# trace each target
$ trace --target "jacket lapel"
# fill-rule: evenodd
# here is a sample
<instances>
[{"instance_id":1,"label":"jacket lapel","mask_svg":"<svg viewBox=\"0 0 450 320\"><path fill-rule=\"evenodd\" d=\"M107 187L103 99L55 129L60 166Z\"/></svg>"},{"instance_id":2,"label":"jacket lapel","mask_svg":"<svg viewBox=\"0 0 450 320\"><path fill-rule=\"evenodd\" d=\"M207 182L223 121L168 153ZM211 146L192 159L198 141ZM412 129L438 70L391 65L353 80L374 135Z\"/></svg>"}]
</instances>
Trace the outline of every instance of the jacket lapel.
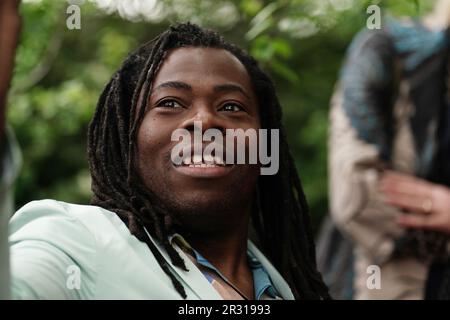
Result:
<instances>
[{"instance_id":1,"label":"jacket lapel","mask_svg":"<svg viewBox=\"0 0 450 320\"><path fill-rule=\"evenodd\" d=\"M205 300L222 300L222 298L216 290L212 286L201 272L192 262L186 254L179 247L175 242L174 247L184 261L188 270L189 271L185 271L179 268L173 266L170 258L162 246L153 239L149 233L145 230L148 236L158 249L168 264L169 268L177 274L185 286L190 288L193 293L200 299Z\"/></svg>"}]
</instances>

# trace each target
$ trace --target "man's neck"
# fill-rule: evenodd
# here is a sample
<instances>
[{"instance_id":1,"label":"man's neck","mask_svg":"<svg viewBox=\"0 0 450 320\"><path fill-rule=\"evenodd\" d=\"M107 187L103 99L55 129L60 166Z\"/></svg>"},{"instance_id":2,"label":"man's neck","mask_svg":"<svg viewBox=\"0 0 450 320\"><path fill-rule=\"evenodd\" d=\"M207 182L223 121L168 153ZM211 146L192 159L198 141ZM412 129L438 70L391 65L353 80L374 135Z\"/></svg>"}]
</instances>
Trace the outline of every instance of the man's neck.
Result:
<instances>
[{"instance_id":1,"label":"man's neck","mask_svg":"<svg viewBox=\"0 0 450 320\"><path fill-rule=\"evenodd\" d=\"M253 280L247 257L248 222L249 224L248 214L244 214L240 217L248 217L245 219L240 219L239 223L230 228L216 232L190 234L186 239L190 245L218 270L224 276L249 298L253 298Z\"/></svg>"},{"instance_id":2,"label":"man's neck","mask_svg":"<svg viewBox=\"0 0 450 320\"><path fill-rule=\"evenodd\" d=\"M231 232L216 233L212 234L190 235L188 239L189 244L219 270L226 276L233 278L242 270L242 268L247 266L247 236L248 222L240 226Z\"/></svg>"}]
</instances>

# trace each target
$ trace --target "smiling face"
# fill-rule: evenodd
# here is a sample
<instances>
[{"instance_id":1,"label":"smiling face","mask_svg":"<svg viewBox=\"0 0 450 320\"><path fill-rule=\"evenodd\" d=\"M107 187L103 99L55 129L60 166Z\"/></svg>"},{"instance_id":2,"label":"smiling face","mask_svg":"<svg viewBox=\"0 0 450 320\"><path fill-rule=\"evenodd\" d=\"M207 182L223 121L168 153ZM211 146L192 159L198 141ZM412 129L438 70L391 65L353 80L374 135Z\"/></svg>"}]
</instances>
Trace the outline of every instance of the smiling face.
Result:
<instances>
[{"instance_id":1,"label":"smiling face","mask_svg":"<svg viewBox=\"0 0 450 320\"><path fill-rule=\"evenodd\" d=\"M222 49L195 47L186 47L173 50L164 61L153 83L152 90L147 106L147 110L138 132L137 142L138 150L138 171L144 183L162 202L181 225L191 230L202 231L214 230L227 224L236 224L238 220L246 219L249 212L259 173L258 165L210 166L193 167L173 165L170 157L172 149L179 142L171 140L172 132L177 129L188 129L193 136L194 121L201 121L203 131L214 128L223 132L227 129L260 129L259 110L249 75L243 64L231 53Z\"/></svg>"}]
</instances>

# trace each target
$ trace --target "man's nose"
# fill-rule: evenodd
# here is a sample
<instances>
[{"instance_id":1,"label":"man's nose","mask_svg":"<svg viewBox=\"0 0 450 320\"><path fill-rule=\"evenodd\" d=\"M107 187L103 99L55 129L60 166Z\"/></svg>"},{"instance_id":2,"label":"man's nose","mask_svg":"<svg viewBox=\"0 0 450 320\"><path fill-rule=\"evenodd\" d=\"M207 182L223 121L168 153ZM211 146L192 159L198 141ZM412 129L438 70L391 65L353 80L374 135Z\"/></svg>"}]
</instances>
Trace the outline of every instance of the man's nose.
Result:
<instances>
[{"instance_id":1,"label":"man's nose","mask_svg":"<svg viewBox=\"0 0 450 320\"><path fill-rule=\"evenodd\" d=\"M226 127L224 121L213 107L208 105L200 105L202 106L197 106L192 109L194 109L189 118L184 121L182 127L190 131L194 131L195 128L200 122L202 126L202 133L209 129L217 129L224 133Z\"/></svg>"}]
</instances>

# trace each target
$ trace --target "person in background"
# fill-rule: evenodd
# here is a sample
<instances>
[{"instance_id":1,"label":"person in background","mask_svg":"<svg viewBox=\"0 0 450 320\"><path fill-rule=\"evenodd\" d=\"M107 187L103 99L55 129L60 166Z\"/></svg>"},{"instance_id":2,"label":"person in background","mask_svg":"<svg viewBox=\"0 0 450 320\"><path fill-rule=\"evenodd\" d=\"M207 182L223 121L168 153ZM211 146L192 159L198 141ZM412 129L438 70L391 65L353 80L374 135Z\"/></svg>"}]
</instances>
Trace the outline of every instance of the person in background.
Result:
<instances>
[{"instance_id":1,"label":"person in background","mask_svg":"<svg viewBox=\"0 0 450 320\"><path fill-rule=\"evenodd\" d=\"M8 221L14 209L13 200L13 184L20 167L21 158L19 150L12 131L6 126L6 114L8 102L7 99L14 67L15 53L18 41L20 29L19 0L2 0L0 3L0 259L3 263L0 264L0 279L4 279L8 277L9 271L8 257L6 248L7 244L7 229ZM4 299L8 298L8 287L0 282L0 299Z\"/></svg>"},{"instance_id":2,"label":"person in background","mask_svg":"<svg viewBox=\"0 0 450 320\"><path fill-rule=\"evenodd\" d=\"M447 79L448 75L448 37L447 28L450 15L449 0L438 4L441 9L443 5L447 10L438 12L447 19L427 18L424 23L408 20L385 20L382 30L363 30L352 42L331 103L329 144L330 200L331 216L344 235L354 243L355 274L353 282L355 299L423 299L429 264L446 256L447 237L443 233L405 228L396 222L403 210L385 201L379 187L380 180L386 169L411 175L446 186L450 185L450 176L444 168L450 163L450 159L444 154L443 133L448 125ZM369 268L372 264L380 267L380 288L367 286ZM428 200L421 205L428 206Z\"/></svg>"}]
</instances>

